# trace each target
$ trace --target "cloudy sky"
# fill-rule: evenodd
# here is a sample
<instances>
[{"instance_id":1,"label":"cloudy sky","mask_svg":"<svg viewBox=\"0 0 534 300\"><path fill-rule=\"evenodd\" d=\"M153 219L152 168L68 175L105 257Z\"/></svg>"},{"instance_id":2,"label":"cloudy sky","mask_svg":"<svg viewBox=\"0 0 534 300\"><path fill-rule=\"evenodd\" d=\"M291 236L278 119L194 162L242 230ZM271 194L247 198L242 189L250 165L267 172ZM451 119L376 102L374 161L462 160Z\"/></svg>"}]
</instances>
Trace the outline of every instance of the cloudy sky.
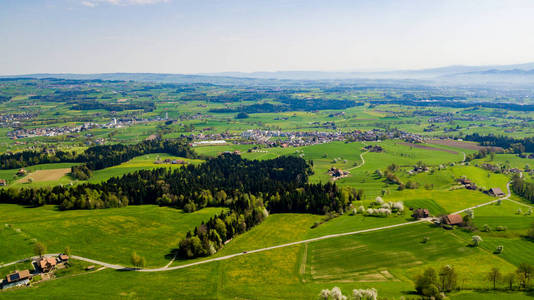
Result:
<instances>
[{"instance_id":1,"label":"cloudy sky","mask_svg":"<svg viewBox=\"0 0 534 300\"><path fill-rule=\"evenodd\" d=\"M450 0L394 1L320 0L124 0L0 0L0 74L137 72L192 73L234 71L315 70L360 70L415 69L458 64L475 65L534 62L534 1Z\"/></svg>"}]
</instances>

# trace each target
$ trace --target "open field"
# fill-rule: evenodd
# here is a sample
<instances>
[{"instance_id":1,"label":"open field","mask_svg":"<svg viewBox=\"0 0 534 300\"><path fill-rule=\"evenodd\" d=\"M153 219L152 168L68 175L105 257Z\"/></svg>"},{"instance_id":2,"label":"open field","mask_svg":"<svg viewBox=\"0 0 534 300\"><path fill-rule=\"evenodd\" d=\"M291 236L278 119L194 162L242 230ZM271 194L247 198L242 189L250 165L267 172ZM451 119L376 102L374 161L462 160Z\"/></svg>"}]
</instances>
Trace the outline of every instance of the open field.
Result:
<instances>
[{"instance_id":1,"label":"open field","mask_svg":"<svg viewBox=\"0 0 534 300\"><path fill-rule=\"evenodd\" d=\"M69 168L65 168L61 169L39 170L37 170L27 175L23 178L17 181L16 183L20 184L33 182L40 183L38 182L56 181L60 179L70 173L71 169Z\"/></svg>"},{"instance_id":2,"label":"open field","mask_svg":"<svg viewBox=\"0 0 534 300\"><path fill-rule=\"evenodd\" d=\"M486 147L481 146L476 143L472 142L462 141L447 139L435 139L428 141L428 143L437 145L441 145L446 146L458 148L469 150L473 150L477 151ZM496 150L500 150L502 151L503 149L499 147L490 147L491 149Z\"/></svg>"},{"instance_id":3,"label":"open field","mask_svg":"<svg viewBox=\"0 0 534 300\"><path fill-rule=\"evenodd\" d=\"M195 226L221 211L219 208L207 208L190 214L186 214L177 209L153 206L131 206L123 208L113 209L70 211L58 211L52 206L47 206L35 208L25 208L21 206L1 204L0 209L2 224L0 235L13 247L0 247L0 262L6 262L27 257L33 255L33 246L38 240L48 246L48 251L52 253L61 252L68 245L75 254L113 263L130 265L130 256L133 251L146 258L148 266L163 266L169 261L165 256L175 247L180 239Z\"/></svg>"}]
</instances>

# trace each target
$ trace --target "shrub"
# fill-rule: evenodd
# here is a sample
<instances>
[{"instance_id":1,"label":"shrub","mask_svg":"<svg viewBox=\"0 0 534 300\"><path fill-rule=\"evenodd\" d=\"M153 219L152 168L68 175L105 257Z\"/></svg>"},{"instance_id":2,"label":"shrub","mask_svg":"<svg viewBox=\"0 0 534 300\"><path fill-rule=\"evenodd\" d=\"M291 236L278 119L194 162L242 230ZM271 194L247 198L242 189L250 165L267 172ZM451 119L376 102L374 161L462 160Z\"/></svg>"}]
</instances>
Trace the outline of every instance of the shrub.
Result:
<instances>
[{"instance_id":1,"label":"shrub","mask_svg":"<svg viewBox=\"0 0 534 300\"><path fill-rule=\"evenodd\" d=\"M133 266L139 268L141 268L145 266L146 262L145 258L140 256L135 252L133 252L131 256L131 261Z\"/></svg>"},{"instance_id":2,"label":"shrub","mask_svg":"<svg viewBox=\"0 0 534 300\"><path fill-rule=\"evenodd\" d=\"M495 229L495 231L506 231L507 228L504 226L496 226Z\"/></svg>"},{"instance_id":3,"label":"shrub","mask_svg":"<svg viewBox=\"0 0 534 300\"><path fill-rule=\"evenodd\" d=\"M245 112L241 112L237 114L235 118L238 119L244 119L249 118L249 115Z\"/></svg>"},{"instance_id":4,"label":"shrub","mask_svg":"<svg viewBox=\"0 0 534 300\"><path fill-rule=\"evenodd\" d=\"M354 289L353 292L353 299L358 300L376 300L378 295L377 292L377 290L373 288L369 289Z\"/></svg>"},{"instance_id":5,"label":"shrub","mask_svg":"<svg viewBox=\"0 0 534 300\"><path fill-rule=\"evenodd\" d=\"M476 235L474 236L472 236L473 246L477 247L478 245L479 247L480 242L484 241L483 240L480 236Z\"/></svg>"},{"instance_id":6,"label":"shrub","mask_svg":"<svg viewBox=\"0 0 534 300\"><path fill-rule=\"evenodd\" d=\"M46 247L43 243L39 242L36 242L34 246L34 253L38 256L42 257L46 252Z\"/></svg>"},{"instance_id":7,"label":"shrub","mask_svg":"<svg viewBox=\"0 0 534 300\"><path fill-rule=\"evenodd\" d=\"M496 254L500 254L502 253L504 248L503 245L499 245L494 252Z\"/></svg>"}]
</instances>

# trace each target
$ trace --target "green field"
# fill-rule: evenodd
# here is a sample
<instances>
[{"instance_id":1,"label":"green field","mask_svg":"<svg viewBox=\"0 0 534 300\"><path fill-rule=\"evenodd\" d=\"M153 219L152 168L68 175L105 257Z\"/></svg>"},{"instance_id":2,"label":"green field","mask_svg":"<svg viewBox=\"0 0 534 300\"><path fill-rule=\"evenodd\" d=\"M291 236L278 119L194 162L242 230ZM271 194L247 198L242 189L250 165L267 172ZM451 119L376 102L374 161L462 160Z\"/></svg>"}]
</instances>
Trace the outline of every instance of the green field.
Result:
<instances>
[{"instance_id":1,"label":"green field","mask_svg":"<svg viewBox=\"0 0 534 300\"><path fill-rule=\"evenodd\" d=\"M133 251L146 258L148 266L156 267L165 265L170 260L165 257L177 244L180 239L195 226L221 211L219 208L206 208L190 214L186 214L177 209L147 205L141 206L132 206L116 209L110 209L75 211L58 211L52 206L47 206L35 208L25 208L21 206L1 204L0 209L2 224L0 235L11 247L0 247L0 262L7 262L27 257L33 255L33 245L37 240L47 245L49 253L57 253L62 251L66 246L70 246L74 254L107 262L126 265L130 265L130 256Z\"/></svg>"}]
</instances>

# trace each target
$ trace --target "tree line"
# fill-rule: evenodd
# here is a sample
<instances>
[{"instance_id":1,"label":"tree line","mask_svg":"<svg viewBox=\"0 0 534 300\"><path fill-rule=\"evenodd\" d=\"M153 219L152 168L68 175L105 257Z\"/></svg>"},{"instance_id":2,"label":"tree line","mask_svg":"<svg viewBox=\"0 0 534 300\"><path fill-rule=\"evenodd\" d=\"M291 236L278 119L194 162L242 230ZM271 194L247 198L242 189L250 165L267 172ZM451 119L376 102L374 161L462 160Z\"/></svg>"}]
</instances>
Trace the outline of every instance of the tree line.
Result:
<instances>
[{"instance_id":1,"label":"tree line","mask_svg":"<svg viewBox=\"0 0 534 300\"><path fill-rule=\"evenodd\" d=\"M514 193L528 200L529 201L534 203L534 183L526 181L517 174L515 174L512 179L511 188Z\"/></svg>"},{"instance_id":2,"label":"tree line","mask_svg":"<svg viewBox=\"0 0 534 300\"><path fill-rule=\"evenodd\" d=\"M507 149L509 148L513 150L513 152L519 154L525 152L534 152L534 137L527 137L520 139L502 135L495 135L491 134L485 135L481 135L477 133L472 133L474 134L469 134L464 137L464 140L479 142L483 146L488 146L499 147Z\"/></svg>"},{"instance_id":3,"label":"tree line","mask_svg":"<svg viewBox=\"0 0 534 300\"><path fill-rule=\"evenodd\" d=\"M91 147L79 154L73 151L57 151L53 153L42 151L29 150L13 153L5 153L0 156L0 169L7 169L20 168L34 165L47 163L76 162L85 163L85 167L75 165L72 169L72 173L77 173L85 171L84 169L97 170L120 164L140 155L155 153L165 153L188 158L195 158L197 156L189 145L189 141L185 139L168 140L154 139L156 140L144 141L137 144L125 145L121 144L109 145L100 145Z\"/></svg>"},{"instance_id":4,"label":"tree line","mask_svg":"<svg viewBox=\"0 0 534 300\"><path fill-rule=\"evenodd\" d=\"M312 99L300 99L285 97L280 97L274 101L276 101L282 104L263 103L259 103L231 108L211 109L210 112L219 113L233 113L237 112L254 113L270 113L275 112L298 111L308 111L334 109L344 109L356 106L361 106L365 104L349 100Z\"/></svg>"}]
</instances>

